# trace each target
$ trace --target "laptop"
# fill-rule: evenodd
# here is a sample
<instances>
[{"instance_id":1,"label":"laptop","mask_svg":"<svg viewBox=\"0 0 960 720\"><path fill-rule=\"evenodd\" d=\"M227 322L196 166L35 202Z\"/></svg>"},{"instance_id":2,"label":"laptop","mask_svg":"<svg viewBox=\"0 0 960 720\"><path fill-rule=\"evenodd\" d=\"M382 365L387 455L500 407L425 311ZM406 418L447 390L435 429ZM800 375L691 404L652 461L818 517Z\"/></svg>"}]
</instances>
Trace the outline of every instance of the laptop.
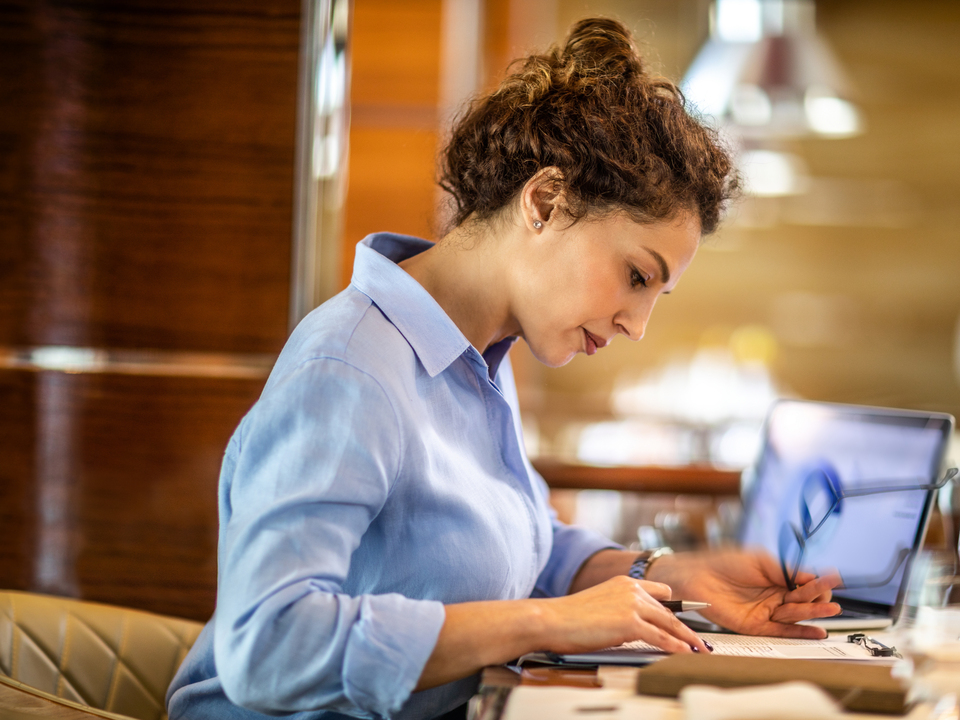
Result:
<instances>
[{"instance_id":1,"label":"laptop","mask_svg":"<svg viewBox=\"0 0 960 720\"><path fill-rule=\"evenodd\" d=\"M844 584L832 594L843 610L840 616L808 622L829 629L875 629L889 626L898 618L906 594L911 564L923 541L937 490L929 488L940 479L955 419L945 414L783 399L773 404L764 424L762 446L756 463L745 474L745 504L739 539L742 546L766 549L790 576L798 569L820 575L838 571Z\"/></svg>"}]
</instances>

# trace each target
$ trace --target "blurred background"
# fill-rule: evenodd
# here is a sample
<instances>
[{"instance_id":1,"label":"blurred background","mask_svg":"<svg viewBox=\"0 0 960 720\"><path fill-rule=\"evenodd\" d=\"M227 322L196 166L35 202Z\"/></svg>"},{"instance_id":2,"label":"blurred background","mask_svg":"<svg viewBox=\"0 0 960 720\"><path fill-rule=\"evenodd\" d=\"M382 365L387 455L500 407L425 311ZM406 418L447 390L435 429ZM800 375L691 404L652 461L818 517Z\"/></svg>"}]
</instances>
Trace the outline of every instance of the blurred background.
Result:
<instances>
[{"instance_id":1,"label":"blurred background","mask_svg":"<svg viewBox=\"0 0 960 720\"><path fill-rule=\"evenodd\" d=\"M603 352L557 369L542 368L519 343L513 352L529 452L552 485L561 516L592 525L625 543L693 545L729 540L738 512L739 472L753 460L764 412L776 396L960 413L960 131L960 5L932 0L408 0L325 0L154 2L0 1L0 535L0 586L88 598L200 619L213 612L216 574L216 488L220 457L230 433L256 397L289 331L305 313L349 283L354 245L368 233L385 230L438 239L449 215L434 181L434 164L451 119L468 97L496 86L510 60L558 41L575 20L595 13L616 17L632 29L650 68L681 84L704 119L720 127L737 155L748 190L719 232L708 240L675 292L660 300L642 343L619 338Z\"/></svg>"}]
</instances>

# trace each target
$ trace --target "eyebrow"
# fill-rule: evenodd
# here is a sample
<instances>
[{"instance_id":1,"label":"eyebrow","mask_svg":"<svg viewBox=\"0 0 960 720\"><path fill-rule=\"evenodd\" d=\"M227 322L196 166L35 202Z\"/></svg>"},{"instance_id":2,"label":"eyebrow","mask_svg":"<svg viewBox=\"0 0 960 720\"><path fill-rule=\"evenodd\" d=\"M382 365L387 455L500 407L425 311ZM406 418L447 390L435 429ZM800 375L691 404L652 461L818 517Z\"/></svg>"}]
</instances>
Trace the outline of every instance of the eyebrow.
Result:
<instances>
[{"instance_id":1,"label":"eyebrow","mask_svg":"<svg viewBox=\"0 0 960 720\"><path fill-rule=\"evenodd\" d=\"M653 249L645 248L650 255L652 255L659 265L662 282L664 284L668 284L670 277L670 270L663 256Z\"/></svg>"}]
</instances>

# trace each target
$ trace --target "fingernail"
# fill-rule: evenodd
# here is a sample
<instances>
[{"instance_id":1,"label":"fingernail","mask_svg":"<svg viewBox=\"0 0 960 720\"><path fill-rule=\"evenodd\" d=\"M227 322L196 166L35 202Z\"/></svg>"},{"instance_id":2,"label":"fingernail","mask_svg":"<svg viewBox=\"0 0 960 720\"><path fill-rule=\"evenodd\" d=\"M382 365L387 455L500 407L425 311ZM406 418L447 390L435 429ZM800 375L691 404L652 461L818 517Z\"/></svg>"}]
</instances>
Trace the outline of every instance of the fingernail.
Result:
<instances>
[{"instance_id":1,"label":"fingernail","mask_svg":"<svg viewBox=\"0 0 960 720\"><path fill-rule=\"evenodd\" d=\"M703 640L703 642L706 647L710 652L714 652L714 648L710 642L706 640Z\"/></svg>"},{"instance_id":2,"label":"fingernail","mask_svg":"<svg viewBox=\"0 0 960 720\"><path fill-rule=\"evenodd\" d=\"M698 647L693 645L690 646L692 652L697 653L701 652L700 651Z\"/></svg>"}]
</instances>

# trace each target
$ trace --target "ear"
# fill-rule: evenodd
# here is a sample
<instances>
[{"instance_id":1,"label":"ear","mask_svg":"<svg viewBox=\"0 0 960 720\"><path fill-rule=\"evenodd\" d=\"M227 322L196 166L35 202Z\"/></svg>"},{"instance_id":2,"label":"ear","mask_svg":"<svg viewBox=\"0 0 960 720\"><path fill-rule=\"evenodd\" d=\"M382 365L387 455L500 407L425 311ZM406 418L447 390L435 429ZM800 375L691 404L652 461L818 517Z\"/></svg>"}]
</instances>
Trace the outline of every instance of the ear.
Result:
<instances>
[{"instance_id":1,"label":"ear","mask_svg":"<svg viewBox=\"0 0 960 720\"><path fill-rule=\"evenodd\" d=\"M535 223L539 222L545 225L552 220L557 221L565 205L564 195L563 176L558 168L551 166L540 170L526 182L521 192L520 202L524 225L533 232L538 232L542 230L542 226L538 228Z\"/></svg>"}]
</instances>

